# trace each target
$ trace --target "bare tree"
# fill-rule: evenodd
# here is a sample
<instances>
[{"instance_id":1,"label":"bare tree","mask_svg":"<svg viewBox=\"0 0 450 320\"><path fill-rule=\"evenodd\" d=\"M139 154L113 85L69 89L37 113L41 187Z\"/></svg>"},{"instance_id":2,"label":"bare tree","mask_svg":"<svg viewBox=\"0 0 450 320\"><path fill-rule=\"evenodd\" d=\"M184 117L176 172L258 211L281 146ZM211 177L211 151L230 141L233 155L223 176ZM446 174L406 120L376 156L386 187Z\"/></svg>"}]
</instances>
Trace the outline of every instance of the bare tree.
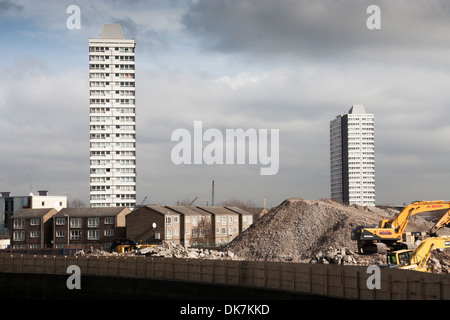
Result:
<instances>
[{"instance_id":1,"label":"bare tree","mask_svg":"<svg viewBox=\"0 0 450 320\"><path fill-rule=\"evenodd\" d=\"M229 199L231 200L222 201L222 206L233 206L238 207L244 210L248 210L248 209L256 207L256 205L250 200L248 200L245 202L242 201L237 199Z\"/></svg>"},{"instance_id":2,"label":"bare tree","mask_svg":"<svg viewBox=\"0 0 450 320\"><path fill-rule=\"evenodd\" d=\"M78 199L73 199L68 202L68 207L71 208L86 208L87 206L82 200Z\"/></svg>"}]
</instances>

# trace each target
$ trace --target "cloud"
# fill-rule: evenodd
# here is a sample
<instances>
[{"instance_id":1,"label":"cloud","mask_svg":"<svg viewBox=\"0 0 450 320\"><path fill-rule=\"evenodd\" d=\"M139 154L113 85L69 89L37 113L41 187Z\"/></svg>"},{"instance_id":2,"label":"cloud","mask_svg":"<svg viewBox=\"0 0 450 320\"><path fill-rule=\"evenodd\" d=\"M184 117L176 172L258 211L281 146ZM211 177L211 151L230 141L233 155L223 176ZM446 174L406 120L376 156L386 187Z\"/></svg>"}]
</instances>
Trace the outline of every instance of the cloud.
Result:
<instances>
[{"instance_id":1,"label":"cloud","mask_svg":"<svg viewBox=\"0 0 450 320\"><path fill-rule=\"evenodd\" d=\"M23 6L19 5L14 1L10 0L1 0L0 3L0 15L3 15L8 13L9 12L17 13L22 11L23 10Z\"/></svg>"},{"instance_id":2,"label":"cloud","mask_svg":"<svg viewBox=\"0 0 450 320\"><path fill-rule=\"evenodd\" d=\"M201 0L193 3L183 19L187 31L197 36L204 49L211 52L220 52L238 54L245 54L257 59L277 58L282 59L325 59L329 60L358 58L358 60L384 58L405 58L423 50L448 48L450 37L450 26L448 19L450 8L447 2L443 1L424 2L420 1L351 1L347 0L335 1L291 1L287 0L275 1L264 0L220 1ZM366 26L366 22L370 15L366 11L369 6L375 4L381 8L381 30L369 30Z\"/></svg>"},{"instance_id":3,"label":"cloud","mask_svg":"<svg viewBox=\"0 0 450 320\"><path fill-rule=\"evenodd\" d=\"M22 195L40 188L48 189L53 194L72 195L82 198L88 191L88 163L89 147L87 137L89 125L88 110L85 93L88 89L84 71L80 69L69 70L60 74L54 74L49 71L45 63L35 58L20 58L15 66L1 69L0 84L0 94L2 98L0 102L0 134L3 138L0 142L0 148L7 150L2 158L0 168L1 188L12 192L16 195ZM34 190L29 190L31 184Z\"/></svg>"},{"instance_id":4,"label":"cloud","mask_svg":"<svg viewBox=\"0 0 450 320\"><path fill-rule=\"evenodd\" d=\"M264 195L270 204L276 205L287 197L329 198L329 121L339 114L346 113L353 103L364 103L367 111L375 114L375 127L377 202L405 202L428 198L445 198L448 185L449 132L448 85L450 77L445 67L449 62L449 5L444 1L302 1L200 0L191 1L76 1L81 8L82 28L79 32L66 29L66 9L72 2L51 2L21 1L20 22L24 23L16 35L9 56L0 67L0 119L1 149L9 151L9 156L2 158L0 169L0 187L18 194L29 193L29 184L38 184L54 193L66 193L86 200L89 188L87 39L97 37L103 23L121 22L126 37L134 37L137 43L136 58L138 201L149 195L149 202L173 204L178 200L199 196L198 205L210 197L211 180L215 180L217 201L235 198L261 203ZM169 156L175 143L170 141L171 132L178 128L192 129L195 120L203 121L204 129L280 129L280 170L276 176L259 176L259 165L174 165ZM382 29L371 31L366 28L367 7L372 4L380 5ZM10 6L9 13L20 10Z\"/></svg>"}]
</instances>

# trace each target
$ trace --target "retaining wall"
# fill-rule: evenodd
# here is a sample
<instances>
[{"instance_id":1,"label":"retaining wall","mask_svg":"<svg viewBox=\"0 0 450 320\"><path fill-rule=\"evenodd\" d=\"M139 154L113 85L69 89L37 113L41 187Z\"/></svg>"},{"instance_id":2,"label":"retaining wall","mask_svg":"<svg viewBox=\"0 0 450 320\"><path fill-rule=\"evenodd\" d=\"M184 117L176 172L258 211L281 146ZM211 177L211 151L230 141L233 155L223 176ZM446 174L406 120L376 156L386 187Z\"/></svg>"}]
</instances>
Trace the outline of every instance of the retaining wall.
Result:
<instances>
[{"instance_id":1,"label":"retaining wall","mask_svg":"<svg viewBox=\"0 0 450 320\"><path fill-rule=\"evenodd\" d=\"M380 269L380 289L370 289L367 284L367 280L373 275L365 267L277 262L218 260L183 259L175 258L137 257L86 256L82 257L68 256L28 255L0 253L0 272L12 274L49 274L70 276L66 268L71 265L77 265L81 272L81 279L85 276L143 279L163 281L174 281L187 283L232 286L270 290L274 292L297 293L326 297L337 298L367 300L450 299L450 276L395 269Z\"/></svg>"}]
</instances>

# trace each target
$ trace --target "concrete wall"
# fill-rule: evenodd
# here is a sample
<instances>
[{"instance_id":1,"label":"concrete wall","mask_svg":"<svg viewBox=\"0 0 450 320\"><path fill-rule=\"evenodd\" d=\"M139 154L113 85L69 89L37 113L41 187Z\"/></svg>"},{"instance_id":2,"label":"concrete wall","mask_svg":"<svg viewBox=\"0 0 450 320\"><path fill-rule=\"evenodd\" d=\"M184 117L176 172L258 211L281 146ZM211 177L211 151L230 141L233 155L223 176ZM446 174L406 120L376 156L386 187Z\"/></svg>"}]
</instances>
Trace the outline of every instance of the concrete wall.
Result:
<instances>
[{"instance_id":1,"label":"concrete wall","mask_svg":"<svg viewBox=\"0 0 450 320\"><path fill-rule=\"evenodd\" d=\"M153 280L195 284L199 284L267 290L274 292L297 294L307 294L320 297L369 300L444 299L450 299L450 280L447 275L429 274L420 272L392 269L381 269L380 278L380 289L368 289L367 281L373 275L364 267L275 262L253 261L204 260L189 259L140 257L98 257L88 256L84 257L64 256L25 255L0 253L0 273L19 274L44 274L65 275L64 279L68 279L67 266L74 265L80 267L82 280L93 276Z\"/></svg>"}]
</instances>

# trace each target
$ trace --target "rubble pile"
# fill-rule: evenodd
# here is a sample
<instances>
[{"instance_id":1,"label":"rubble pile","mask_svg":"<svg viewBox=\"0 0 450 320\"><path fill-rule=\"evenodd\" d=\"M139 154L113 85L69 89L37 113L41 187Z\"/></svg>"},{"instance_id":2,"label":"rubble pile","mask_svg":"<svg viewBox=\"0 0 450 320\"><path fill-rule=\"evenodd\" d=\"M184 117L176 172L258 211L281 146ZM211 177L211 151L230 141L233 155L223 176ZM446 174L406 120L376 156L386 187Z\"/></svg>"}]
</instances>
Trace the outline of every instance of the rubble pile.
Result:
<instances>
[{"instance_id":1,"label":"rubble pile","mask_svg":"<svg viewBox=\"0 0 450 320\"><path fill-rule=\"evenodd\" d=\"M215 250L208 248L186 248L178 243L173 241L162 241L160 245L135 250L131 250L123 253L111 252L98 249L80 250L75 254L82 256L86 255L95 256L142 256L153 257L176 258L203 259L214 259L219 260L221 259L236 260L240 259L234 253L228 250Z\"/></svg>"},{"instance_id":2,"label":"rubble pile","mask_svg":"<svg viewBox=\"0 0 450 320\"><path fill-rule=\"evenodd\" d=\"M161 245L153 247L144 248L137 251L136 250L136 254L140 255L171 258L173 257L178 258L203 259L233 259L237 258L234 253L226 250L215 250L207 248L187 248L175 242L171 241L163 241Z\"/></svg>"},{"instance_id":3,"label":"rubble pile","mask_svg":"<svg viewBox=\"0 0 450 320\"><path fill-rule=\"evenodd\" d=\"M278 261L308 262L315 257L323 252L330 251L329 248L345 248L353 252L357 251L356 243L350 240L350 232L357 224L370 224L377 223L382 217L378 211L369 212L356 207L345 206L331 201L316 201L297 198L286 200L278 206L272 209L229 244L228 248L238 255L248 259ZM317 258L315 261L324 261Z\"/></svg>"},{"instance_id":4,"label":"rubble pile","mask_svg":"<svg viewBox=\"0 0 450 320\"><path fill-rule=\"evenodd\" d=\"M357 265L369 265L385 263L387 257L381 254L361 255L357 253L357 242L350 239L351 230L358 225L367 224L377 224L380 220L393 218L398 211L390 209L384 210L376 207L348 206L340 204L330 200L306 200L299 198L286 200L278 206L272 209L229 244L228 249L244 259L255 260L303 262L308 263L344 264ZM405 230L424 231L429 230L433 223L419 217L413 217Z\"/></svg>"}]
</instances>

